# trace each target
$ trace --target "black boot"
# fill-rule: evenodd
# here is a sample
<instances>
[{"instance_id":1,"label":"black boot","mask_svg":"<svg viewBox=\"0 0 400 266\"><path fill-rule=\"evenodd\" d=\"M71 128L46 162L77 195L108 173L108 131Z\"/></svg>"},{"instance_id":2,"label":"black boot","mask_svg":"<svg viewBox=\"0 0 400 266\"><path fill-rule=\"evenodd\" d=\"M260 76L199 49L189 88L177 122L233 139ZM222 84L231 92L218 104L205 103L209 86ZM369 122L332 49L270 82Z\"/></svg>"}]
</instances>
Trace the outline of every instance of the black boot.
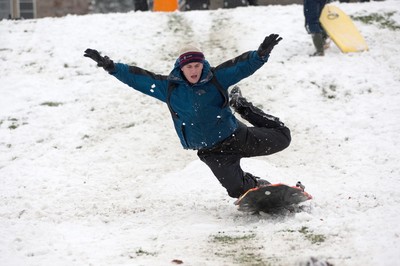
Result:
<instances>
[{"instance_id":1,"label":"black boot","mask_svg":"<svg viewBox=\"0 0 400 266\"><path fill-rule=\"evenodd\" d=\"M253 125L257 127L263 127L272 128L283 127L284 125L278 118L268 114L264 113L260 108L256 107L250 102L249 102L243 97L239 87L235 86L230 93L230 99L229 104L235 111L241 115L241 117L248 121Z\"/></svg>"},{"instance_id":2,"label":"black boot","mask_svg":"<svg viewBox=\"0 0 400 266\"><path fill-rule=\"evenodd\" d=\"M241 102L243 98L242 95L240 88L238 86L234 86L231 90L229 96L230 99L229 104L235 111L243 104L239 103Z\"/></svg>"},{"instance_id":3,"label":"black boot","mask_svg":"<svg viewBox=\"0 0 400 266\"><path fill-rule=\"evenodd\" d=\"M251 174L246 172L244 177L250 179L252 179L255 183L255 187L261 187L266 186L272 184L269 181L262 179Z\"/></svg>"},{"instance_id":4,"label":"black boot","mask_svg":"<svg viewBox=\"0 0 400 266\"><path fill-rule=\"evenodd\" d=\"M311 35L313 36L312 37L313 43L316 49L316 52L311 56L324 56L324 48L325 40L323 34L324 33L315 33Z\"/></svg>"}]
</instances>

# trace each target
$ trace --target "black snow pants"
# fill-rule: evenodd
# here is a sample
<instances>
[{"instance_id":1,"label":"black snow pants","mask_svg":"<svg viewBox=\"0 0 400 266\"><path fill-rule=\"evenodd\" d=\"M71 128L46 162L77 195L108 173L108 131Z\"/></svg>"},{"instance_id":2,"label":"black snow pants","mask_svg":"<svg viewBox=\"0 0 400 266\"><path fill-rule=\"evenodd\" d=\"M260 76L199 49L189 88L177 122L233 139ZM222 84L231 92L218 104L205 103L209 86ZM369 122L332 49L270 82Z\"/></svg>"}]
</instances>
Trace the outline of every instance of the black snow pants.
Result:
<instances>
[{"instance_id":1,"label":"black snow pants","mask_svg":"<svg viewBox=\"0 0 400 266\"><path fill-rule=\"evenodd\" d=\"M248 190L257 186L257 182L253 175L244 172L240 165L241 158L269 155L281 151L289 146L291 139L290 130L277 118L267 114L250 103L250 105L237 112L254 126L249 127L239 121L239 128L229 137L220 143L208 149L202 149L198 151L198 156L200 160L207 164L222 185L227 191L229 196L233 198L238 198Z\"/></svg>"}]
</instances>

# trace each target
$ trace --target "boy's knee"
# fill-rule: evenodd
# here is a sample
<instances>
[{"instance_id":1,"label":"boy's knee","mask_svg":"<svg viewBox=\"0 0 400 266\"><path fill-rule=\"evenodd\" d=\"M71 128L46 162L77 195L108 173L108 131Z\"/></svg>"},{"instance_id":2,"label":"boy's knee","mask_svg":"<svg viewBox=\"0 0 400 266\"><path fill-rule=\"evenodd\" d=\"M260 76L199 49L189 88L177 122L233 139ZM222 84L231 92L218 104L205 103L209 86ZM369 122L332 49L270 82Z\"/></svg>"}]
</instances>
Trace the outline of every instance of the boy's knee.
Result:
<instances>
[{"instance_id":1,"label":"boy's knee","mask_svg":"<svg viewBox=\"0 0 400 266\"><path fill-rule=\"evenodd\" d=\"M285 149L290 145L291 141L291 137L290 130L285 126L284 126L277 129L276 133L279 132L279 133L276 137L276 139L274 143L274 147L273 151L270 151L270 154L274 153L279 152Z\"/></svg>"},{"instance_id":2,"label":"boy's knee","mask_svg":"<svg viewBox=\"0 0 400 266\"><path fill-rule=\"evenodd\" d=\"M285 136L285 140L282 143L283 149L287 148L290 145L291 141L291 133L289 128L285 126L281 129L283 135Z\"/></svg>"}]
</instances>

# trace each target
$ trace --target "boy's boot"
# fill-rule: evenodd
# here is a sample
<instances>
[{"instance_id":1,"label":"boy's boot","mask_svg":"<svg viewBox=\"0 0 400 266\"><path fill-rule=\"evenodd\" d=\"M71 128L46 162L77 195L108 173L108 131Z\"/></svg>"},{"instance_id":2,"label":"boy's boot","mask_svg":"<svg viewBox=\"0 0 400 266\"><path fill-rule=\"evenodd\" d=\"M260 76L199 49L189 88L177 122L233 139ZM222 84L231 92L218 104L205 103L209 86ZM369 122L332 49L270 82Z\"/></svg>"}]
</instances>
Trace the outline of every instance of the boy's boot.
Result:
<instances>
[{"instance_id":1,"label":"boy's boot","mask_svg":"<svg viewBox=\"0 0 400 266\"><path fill-rule=\"evenodd\" d=\"M255 187L260 187L267 186L271 184L269 181L262 179L251 174L246 172L244 177L247 179L250 179L254 181L255 183Z\"/></svg>"},{"instance_id":2,"label":"boy's boot","mask_svg":"<svg viewBox=\"0 0 400 266\"><path fill-rule=\"evenodd\" d=\"M239 86L234 86L230 93L230 99L229 104L235 111L241 115L241 117L248 121L252 124L257 127L263 127L272 128L283 127L284 125L278 118L268 114L264 113L260 108L256 107L250 102L247 101L242 95Z\"/></svg>"}]
</instances>

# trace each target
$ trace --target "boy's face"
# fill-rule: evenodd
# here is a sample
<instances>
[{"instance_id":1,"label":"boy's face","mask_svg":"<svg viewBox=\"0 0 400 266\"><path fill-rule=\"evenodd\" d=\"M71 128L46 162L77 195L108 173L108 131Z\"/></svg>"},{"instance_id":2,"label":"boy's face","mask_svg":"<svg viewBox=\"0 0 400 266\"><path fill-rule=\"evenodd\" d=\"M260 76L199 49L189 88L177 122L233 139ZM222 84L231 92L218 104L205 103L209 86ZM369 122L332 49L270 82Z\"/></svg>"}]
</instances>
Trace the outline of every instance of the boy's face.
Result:
<instances>
[{"instance_id":1,"label":"boy's face","mask_svg":"<svg viewBox=\"0 0 400 266\"><path fill-rule=\"evenodd\" d=\"M193 62L183 66L181 69L184 75L188 81L192 84L193 84L197 83L200 79L202 73L203 67L203 63L197 62Z\"/></svg>"}]
</instances>

